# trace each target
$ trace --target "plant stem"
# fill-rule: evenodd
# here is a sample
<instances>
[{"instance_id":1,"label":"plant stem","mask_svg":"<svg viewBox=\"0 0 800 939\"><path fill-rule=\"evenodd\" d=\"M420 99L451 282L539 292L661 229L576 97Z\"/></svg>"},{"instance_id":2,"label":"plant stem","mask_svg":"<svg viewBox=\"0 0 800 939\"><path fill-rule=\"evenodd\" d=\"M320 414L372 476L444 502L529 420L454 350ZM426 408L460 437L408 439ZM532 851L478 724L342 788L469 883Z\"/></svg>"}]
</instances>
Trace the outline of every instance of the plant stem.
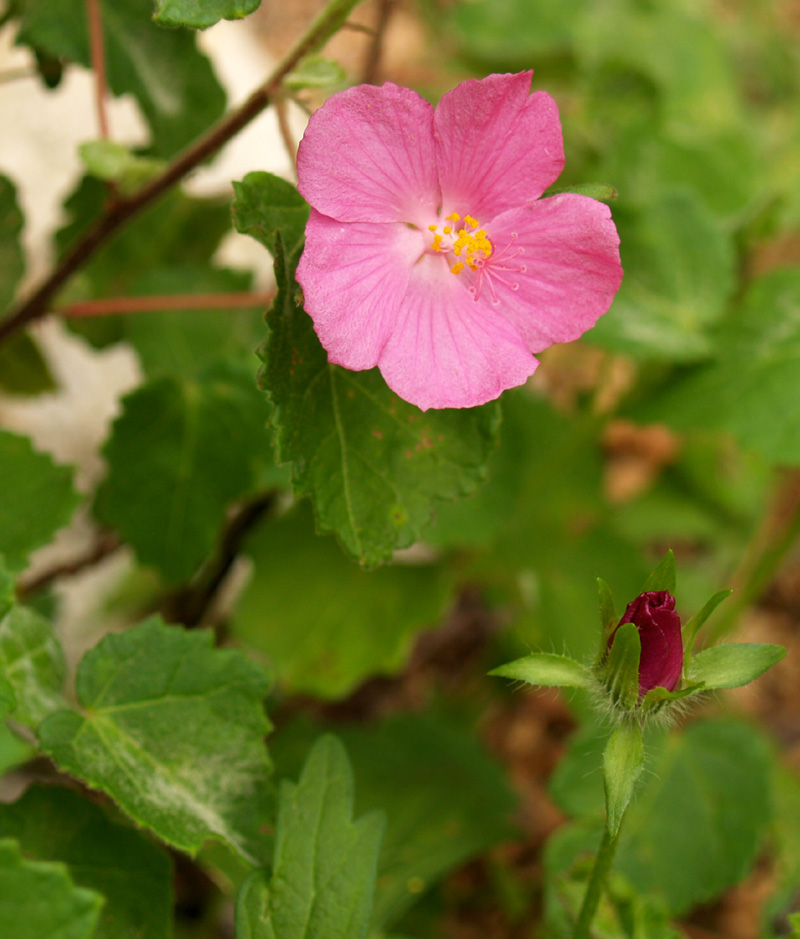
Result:
<instances>
[{"instance_id":1,"label":"plant stem","mask_svg":"<svg viewBox=\"0 0 800 939\"><path fill-rule=\"evenodd\" d=\"M72 303L55 311L65 318L78 318L146 312L156 312L186 310L248 308L257 308L268 307L274 299L274 290L260 293L245 292L222 294L180 294L112 297Z\"/></svg>"},{"instance_id":2,"label":"plant stem","mask_svg":"<svg viewBox=\"0 0 800 939\"><path fill-rule=\"evenodd\" d=\"M95 82L95 91L96 105L99 129L101 139L106 140L110 137L106 106L107 92L103 27L100 0L86 0L86 8L90 41L91 61Z\"/></svg>"},{"instance_id":3,"label":"plant stem","mask_svg":"<svg viewBox=\"0 0 800 939\"><path fill-rule=\"evenodd\" d=\"M573 934L573 939L589 939L591 926L599 904L614 857L619 837L619 831L613 839L606 826L603 836L595 861L575 928Z\"/></svg>"},{"instance_id":4,"label":"plant stem","mask_svg":"<svg viewBox=\"0 0 800 939\"><path fill-rule=\"evenodd\" d=\"M284 78L306 56L320 47L341 27L352 10L362 0L331 0L265 82L255 90L239 108L229 114L180 154L158 175L136 192L116 200L67 252L51 273L17 309L0 324L0 344L20 329L45 315L55 294L82 265L86 263L109 237L133 217L156 200L217 151L268 106L279 91Z\"/></svg>"}]
</instances>

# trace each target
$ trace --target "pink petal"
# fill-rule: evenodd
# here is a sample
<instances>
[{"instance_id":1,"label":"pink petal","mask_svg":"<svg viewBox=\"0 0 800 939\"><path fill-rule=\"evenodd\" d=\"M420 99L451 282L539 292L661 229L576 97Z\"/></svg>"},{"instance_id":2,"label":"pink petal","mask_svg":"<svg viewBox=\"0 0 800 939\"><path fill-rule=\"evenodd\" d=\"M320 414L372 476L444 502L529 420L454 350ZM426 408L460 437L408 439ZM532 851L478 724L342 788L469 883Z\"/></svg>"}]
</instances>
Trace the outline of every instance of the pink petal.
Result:
<instances>
[{"instance_id":1,"label":"pink petal","mask_svg":"<svg viewBox=\"0 0 800 939\"><path fill-rule=\"evenodd\" d=\"M473 216L485 225L490 218L513 207L520 207L538 198L559 176L564 166L563 140L557 107L554 100L544 92L530 94L531 70L517 74L492 75L484 79L465 81L443 96L434 114L434 132L436 143L436 157L442 190L442 204L446 212L455 211Z\"/></svg>"},{"instance_id":2,"label":"pink petal","mask_svg":"<svg viewBox=\"0 0 800 939\"><path fill-rule=\"evenodd\" d=\"M378 363L387 384L403 399L422 408L473 407L494 399L505 389L522 384L535 370L538 364L526 348L517 332L503 317L480 302L475 302L461 278L450 273L443 259L426 255L416 267L401 307L401 316L383 350Z\"/></svg>"},{"instance_id":3,"label":"pink petal","mask_svg":"<svg viewBox=\"0 0 800 939\"><path fill-rule=\"evenodd\" d=\"M489 271L497 295L499 309L515 325L531 352L538 352L555 343L572 341L591 328L610 305L621 283L622 275L619 253L619 238L608 207L598 201L576 194L563 194L536 202L530 207L506 212L487 226L496 249L488 265ZM498 270L504 263L502 253L507 244L508 272ZM522 255L511 257L521 247Z\"/></svg>"},{"instance_id":4,"label":"pink petal","mask_svg":"<svg viewBox=\"0 0 800 939\"><path fill-rule=\"evenodd\" d=\"M303 289L305 308L314 321L315 329L332 362L357 371L374 367L397 320L399 307L406 290L414 264L423 249L423 235L402 224L343 223L327 217L312 209L306 230L305 248L297 270L297 279Z\"/></svg>"},{"instance_id":5,"label":"pink petal","mask_svg":"<svg viewBox=\"0 0 800 939\"><path fill-rule=\"evenodd\" d=\"M311 117L298 151L297 166L300 192L312 206L325 215L344 221L382 222L401 221L427 224L440 202L433 138L433 110L430 104L410 89L387 83L380 87L361 85L334 95Z\"/></svg>"}]
</instances>

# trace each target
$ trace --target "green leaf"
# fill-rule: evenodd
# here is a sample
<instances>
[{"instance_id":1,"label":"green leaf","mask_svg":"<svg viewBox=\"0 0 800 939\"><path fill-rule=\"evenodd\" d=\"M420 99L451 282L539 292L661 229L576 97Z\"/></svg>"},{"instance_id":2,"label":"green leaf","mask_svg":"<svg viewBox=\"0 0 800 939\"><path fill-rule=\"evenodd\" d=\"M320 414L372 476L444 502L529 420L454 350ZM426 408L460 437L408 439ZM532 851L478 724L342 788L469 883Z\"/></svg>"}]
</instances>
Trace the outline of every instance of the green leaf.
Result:
<instances>
[{"instance_id":1,"label":"green leaf","mask_svg":"<svg viewBox=\"0 0 800 939\"><path fill-rule=\"evenodd\" d=\"M674 595L676 590L676 568L674 554L670 548L662 560L652 571L643 585L640 593L652 591L667 591Z\"/></svg>"},{"instance_id":2,"label":"green leaf","mask_svg":"<svg viewBox=\"0 0 800 939\"><path fill-rule=\"evenodd\" d=\"M76 886L100 893L106 899L93 939L170 939L172 932L172 909L171 864L166 854L137 831L109 821L102 810L73 791L52 786L32 786L16 803L0 805L0 838L10 837L16 839L25 855L38 861L55 861L64 864Z\"/></svg>"},{"instance_id":3,"label":"green leaf","mask_svg":"<svg viewBox=\"0 0 800 939\"><path fill-rule=\"evenodd\" d=\"M335 532L346 549L366 565L375 565L389 558L395 549L405 547L417 540L430 518L436 500L467 495L484 478L486 461L495 441L500 415L496 403L473 409L432 410L423 413L391 392L376 369L356 373L328 363L327 355L316 336L311 319L296 303L291 266L277 239L275 269L280 292L268 317L269 336L260 353L265 362L260 378L275 407L273 416L278 460L292 463L294 494L313 498L319 529Z\"/></svg>"},{"instance_id":4,"label":"green leaf","mask_svg":"<svg viewBox=\"0 0 800 939\"><path fill-rule=\"evenodd\" d=\"M725 719L697 722L681 733L667 735L657 729L646 736L647 770L623 822L614 869L624 874L637 891L661 896L673 916L678 916L697 905L711 902L728 887L742 880L757 857L770 815L770 776L773 766L769 743L757 729L738 721ZM573 740L566 761L572 767L559 766L559 787L550 789L560 805L583 820L560 830L550 848L549 873L568 871L579 854L596 852L603 796L600 775L596 770L603 738L597 731L587 730Z\"/></svg>"},{"instance_id":5,"label":"green leaf","mask_svg":"<svg viewBox=\"0 0 800 939\"><path fill-rule=\"evenodd\" d=\"M619 617L616 610L611 589L607 583L601 578L597 578L597 582L599 598L602 640L604 644L619 621ZM603 644L603 652L606 648Z\"/></svg>"},{"instance_id":6,"label":"green leaf","mask_svg":"<svg viewBox=\"0 0 800 939\"><path fill-rule=\"evenodd\" d=\"M183 30L163 30L152 22L152 0L101 0L101 11L105 44L107 76L110 89L116 95L133 94L151 128L153 148L159 157L169 157L192 141L223 115L225 96L206 57L197 50L194 36ZM25 0L18 41L89 68L92 64L86 16L76 16L73 0Z\"/></svg>"},{"instance_id":7,"label":"green leaf","mask_svg":"<svg viewBox=\"0 0 800 939\"><path fill-rule=\"evenodd\" d=\"M55 381L46 362L33 338L26 332L18 332L5 340L0 348L0 389L12 394L35 395L56 389Z\"/></svg>"},{"instance_id":8,"label":"green leaf","mask_svg":"<svg viewBox=\"0 0 800 939\"><path fill-rule=\"evenodd\" d=\"M213 548L228 505L250 492L264 463L272 463L272 453L264 428L269 409L253 387L251 376L240 369L219 367L193 379L156 378L123 399L123 410L104 449L110 473L98 492L96 512L102 520L120 533L133 547L142 563L154 565L168 581L177 582L189 578Z\"/></svg>"},{"instance_id":9,"label":"green leaf","mask_svg":"<svg viewBox=\"0 0 800 939\"><path fill-rule=\"evenodd\" d=\"M735 287L735 254L732 240L699 198L684 190L674 190L651 202L634 215L615 209L615 217L622 241L622 261L626 274L609 316L603 316L587 336L592 343L639 358L673 361L694 361L708 356L715 348L708 331L723 315Z\"/></svg>"},{"instance_id":10,"label":"green leaf","mask_svg":"<svg viewBox=\"0 0 800 939\"><path fill-rule=\"evenodd\" d=\"M5 176L0 174L0 315L4 313L14 299L19 281L25 269L25 261L20 236L23 226L23 217L17 202L15 185Z\"/></svg>"},{"instance_id":11,"label":"green leaf","mask_svg":"<svg viewBox=\"0 0 800 939\"><path fill-rule=\"evenodd\" d=\"M300 90L308 88L328 88L345 83L346 73L338 62L316 55L304 58L293 71L288 74L284 80L284 85L288 88L295 90Z\"/></svg>"},{"instance_id":12,"label":"green leaf","mask_svg":"<svg viewBox=\"0 0 800 939\"><path fill-rule=\"evenodd\" d=\"M699 631L715 610L733 591L729 589L715 593L689 621L683 628L684 658L684 669L688 670L690 665L695 641Z\"/></svg>"},{"instance_id":13,"label":"green leaf","mask_svg":"<svg viewBox=\"0 0 800 939\"><path fill-rule=\"evenodd\" d=\"M617 190L612 186L608 184L598 183L586 183L563 187L551 187L541 196L544 198L561 193L572 193L586 196L595 200L608 203L615 200L618 195Z\"/></svg>"},{"instance_id":14,"label":"green leaf","mask_svg":"<svg viewBox=\"0 0 800 939\"><path fill-rule=\"evenodd\" d=\"M533 685L546 686L561 686L591 688L596 683L590 670L580 663L566 656L547 653L534 653L496 668L489 672L489 675L524 681Z\"/></svg>"},{"instance_id":15,"label":"green leaf","mask_svg":"<svg viewBox=\"0 0 800 939\"><path fill-rule=\"evenodd\" d=\"M353 775L344 747L334 736L326 735L318 740L309 755L298 784L284 781L281 785L272 878L268 884L262 872L256 872L245 882L237 908L236 939L362 939L366 935L374 894L377 862L384 826L383 816L376 811L353 821Z\"/></svg>"},{"instance_id":16,"label":"green leaf","mask_svg":"<svg viewBox=\"0 0 800 939\"><path fill-rule=\"evenodd\" d=\"M0 724L0 777L10 770L25 763L34 757L36 752L33 746L21 739L6 725Z\"/></svg>"},{"instance_id":17,"label":"green leaf","mask_svg":"<svg viewBox=\"0 0 800 939\"><path fill-rule=\"evenodd\" d=\"M275 256L277 233L280 231L285 256L295 264L303 245L305 228L309 212L309 206L294 186L282 179L269 173L260 171L247 174L242 181L233 183L235 198L232 208L233 222L237 231L249 235L262 244Z\"/></svg>"},{"instance_id":18,"label":"green leaf","mask_svg":"<svg viewBox=\"0 0 800 939\"><path fill-rule=\"evenodd\" d=\"M613 839L618 834L623 816L631 800L634 789L644 767L644 748L641 727L633 721L626 721L619 724L610 737L603 754L603 773L605 792L608 831Z\"/></svg>"},{"instance_id":19,"label":"green leaf","mask_svg":"<svg viewBox=\"0 0 800 939\"><path fill-rule=\"evenodd\" d=\"M207 837L219 837L251 863L260 861L263 850L258 829L269 801L269 763L262 739L270 727L261 707L267 686L265 674L238 651L214 649L211 632L190 632L152 619L124 633L106 637L82 659L77 672L77 696L84 713L64 710L48 718L38 731L42 747L62 769L112 796L127 814L167 842L194 855Z\"/></svg>"},{"instance_id":20,"label":"green leaf","mask_svg":"<svg viewBox=\"0 0 800 939\"><path fill-rule=\"evenodd\" d=\"M638 675L641 652L641 642L638 630L634 623L624 623L615 631L612 645L602 670L612 698L624 708L632 708L637 704L639 689Z\"/></svg>"},{"instance_id":21,"label":"green leaf","mask_svg":"<svg viewBox=\"0 0 800 939\"><path fill-rule=\"evenodd\" d=\"M223 19L231 20L240 19L255 11L259 7L261 0L155 0L156 10L154 18L156 22L163 26L173 27L182 26L198 29L204 29Z\"/></svg>"},{"instance_id":22,"label":"green leaf","mask_svg":"<svg viewBox=\"0 0 800 939\"><path fill-rule=\"evenodd\" d=\"M761 644L734 643L714 646L698 653L693 659L687 672L687 679L704 683L705 689L709 690L717 688L733 688L747 685L785 657L788 651L782 646L771 644Z\"/></svg>"},{"instance_id":23,"label":"green leaf","mask_svg":"<svg viewBox=\"0 0 800 939\"><path fill-rule=\"evenodd\" d=\"M6 704L17 703L11 715L14 720L31 728L36 728L42 720L64 706L63 689L66 668L63 651L51 625L33 611L21 606L13 606L0 620L0 673L12 688L14 701L9 701L6 693Z\"/></svg>"},{"instance_id":24,"label":"green leaf","mask_svg":"<svg viewBox=\"0 0 800 939\"><path fill-rule=\"evenodd\" d=\"M775 271L753 282L738 309L724 321L715 338L716 361L672 384L647 410L648 417L665 421L678 429L698 426L726 431L736 437L744 446L756 450L774 463L800 465L800 271L792 268Z\"/></svg>"},{"instance_id":25,"label":"green leaf","mask_svg":"<svg viewBox=\"0 0 800 939\"><path fill-rule=\"evenodd\" d=\"M508 822L516 804L502 768L489 758L472 731L449 719L431 714L408 714L369 724L337 724L337 734L345 744L357 780L356 815L376 809L386 811L387 825L381 853L372 928L390 931L407 909L448 872L514 834ZM296 773L318 732L314 726L297 722L281 729L274 742L274 758L282 775Z\"/></svg>"},{"instance_id":26,"label":"green leaf","mask_svg":"<svg viewBox=\"0 0 800 939\"><path fill-rule=\"evenodd\" d=\"M56 465L48 455L36 451L28 438L0 429L0 478L3 482L3 495L0 501L0 552L12 570L23 569L31 552L49 542L57 530L67 523L80 500L72 485L72 470L68 467Z\"/></svg>"},{"instance_id":27,"label":"green leaf","mask_svg":"<svg viewBox=\"0 0 800 939\"><path fill-rule=\"evenodd\" d=\"M163 161L141 157L132 152L130 148L109 139L100 139L86 142L78 146L78 153L88 172L93 176L106 181L112 181L118 183L122 192L126 194L134 191L162 170L165 165Z\"/></svg>"},{"instance_id":28,"label":"green leaf","mask_svg":"<svg viewBox=\"0 0 800 939\"><path fill-rule=\"evenodd\" d=\"M12 839L2 839L0 843L0 896L5 901L0 904L0 935L15 939L92 939L104 897L96 892L76 887L71 880L64 865L23 859L19 846Z\"/></svg>"},{"instance_id":29,"label":"green leaf","mask_svg":"<svg viewBox=\"0 0 800 939\"><path fill-rule=\"evenodd\" d=\"M764 737L745 724L729 720L708 720L690 726L685 733L670 738L661 758L653 763L648 784L628 811L615 864L639 891L662 894L672 914L678 915L698 904L709 902L729 886L742 880L756 856L770 814L769 799L770 750Z\"/></svg>"},{"instance_id":30,"label":"green leaf","mask_svg":"<svg viewBox=\"0 0 800 939\"><path fill-rule=\"evenodd\" d=\"M332 538L315 535L311 508L304 503L279 519L268 520L248 543L245 550L255 563L252 578L237 606L231 626L234 633L264 654L280 682L292 689L324 697L343 697L371 675L396 673L406 664L416 633L439 622L452 598L452 580L443 567L426 564L400 564L365 572L346 557Z\"/></svg>"}]
</instances>

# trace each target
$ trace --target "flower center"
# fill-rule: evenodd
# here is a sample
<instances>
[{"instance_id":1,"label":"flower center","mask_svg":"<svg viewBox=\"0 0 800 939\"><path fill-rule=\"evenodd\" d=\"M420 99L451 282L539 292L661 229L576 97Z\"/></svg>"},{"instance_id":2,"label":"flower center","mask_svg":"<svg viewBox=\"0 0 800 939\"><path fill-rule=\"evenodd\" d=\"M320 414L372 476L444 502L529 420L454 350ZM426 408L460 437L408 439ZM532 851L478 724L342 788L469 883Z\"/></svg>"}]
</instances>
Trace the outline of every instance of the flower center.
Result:
<instances>
[{"instance_id":1,"label":"flower center","mask_svg":"<svg viewBox=\"0 0 800 939\"><path fill-rule=\"evenodd\" d=\"M437 253L448 254L452 253L456 259L450 267L451 273L458 275L466 268L477 272L493 254L493 246L487 235L486 229L480 228L479 222L468 214L462 219L458 213L454 212L447 216L443 225L430 225L428 230L434 234L430 250Z\"/></svg>"}]
</instances>

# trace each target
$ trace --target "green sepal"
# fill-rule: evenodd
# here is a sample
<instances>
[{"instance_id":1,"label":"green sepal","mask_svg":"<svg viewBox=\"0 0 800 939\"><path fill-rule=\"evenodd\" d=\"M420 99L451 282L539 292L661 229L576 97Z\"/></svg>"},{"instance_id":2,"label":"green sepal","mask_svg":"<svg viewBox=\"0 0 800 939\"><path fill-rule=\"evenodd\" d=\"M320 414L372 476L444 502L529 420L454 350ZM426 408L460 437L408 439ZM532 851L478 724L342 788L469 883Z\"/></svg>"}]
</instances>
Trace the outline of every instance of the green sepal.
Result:
<instances>
[{"instance_id":1,"label":"green sepal","mask_svg":"<svg viewBox=\"0 0 800 939\"><path fill-rule=\"evenodd\" d=\"M704 683L706 689L731 688L743 686L753 681L786 656L787 651L783 646L772 644L752 644L736 643L715 646L699 652L692 662L687 672L688 679Z\"/></svg>"},{"instance_id":2,"label":"green sepal","mask_svg":"<svg viewBox=\"0 0 800 939\"><path fill-rule=\"evenodd\" d=\"M612 838L616 837L625 811L632 797L635 785L644 767L644 747L641 728L635 721L627 720L618 725L607 742L603 755L603 772L607 817L607 827Z\"/></svg>"},{"instance_id":3,"label":"green sepal","mask_svg":"<svg viewBox=\"0 0 800 939\"><path fill-rule=\"evenodd\" d=\"M615 606L611 589L607 583L601 578L597 578L601 632L601 636L597 659L599 665L606 653L608 640L614 628L619 621Z\"/></svg>"},{"instance_id":4,"label":"green sepal","mask_svg":"<svg viewBox=\"0 0 800 939\"><path fill-rule=\"evenodd\" d=\"M617 190L609 184L597 183L587 183L566 187L551 187L543 194L543 198L549 197L565 193L577 194L586 196L595 200L608 203L616 199L618 195Z\"/></svg>"},{"instance_id":5,"label":"green sepal","mask_svg":"<svg viewBox=\"0 0 800 939\"><path fill-rule=\"evenodd\" d=\"M676 568L674 554L670 548L662 560L653 570L648 577L641 589L640 593L652 591L667 591L674 595L676 588Z\"/></svg>"},{"instance_id":6,"label":"green sepal","mask_svg":"<svg viewBox=\"0 0 800 939\"><path fill-rule=\"evenodd\" d=\"M311 55L302 60L285 78L283 84L293 90L328 88L345 83L346 74L339 62L317 55Z\"/></svg>"},{"instance_id":7,"label":"green sepal","mask_svg":"<svg viewBox=\"0 0 800 939\"><path fill-rule=\"evenodd\" d=\"M673 701L699 693L706 690L705 684L701 682L686 683L684 687L676 691L669 691L665 688L661 687L656 687L647 692L641 703L642 710L653 710L665 703Z\"/></svg>"},{"instance_id":8,"label":"green sepal","mask_svg":"<svg viewBox=\"0 0 800 939\"><path fill-rule=\"evenodd\" d=\"M692 657L692 651L698 632L715 610L733 591L729 589L715 593L703 606L685 625L683 629L684 659L684 671L688 670Z\"/></svg>"},{"instance_id":9,"label":"green sepal","mask_svg":"<svg viewBox=\"0 0 800 939\"><path fill-rule=\"evenodd\" d=\"M639 690L639 665L641 653L641 642L638 630L634 623L623 623L614 634L614 640L607 658L603 666L604 680L614 701L625 709L631 709L636 706Z\"/></svg>"},{"instance_id":10,"label":"green sepal","mask_svg":"<svg viewBox=\"0 0 800 939\"><path fill-rule=\"evenodd\" d=\"M521 680L533 685L546 686L566 686L588 688L595 684L591 671L580 663L566 656L548 653L534 653L498 667L487 674L493 676Z\"/></svg>"}]
</instances>

